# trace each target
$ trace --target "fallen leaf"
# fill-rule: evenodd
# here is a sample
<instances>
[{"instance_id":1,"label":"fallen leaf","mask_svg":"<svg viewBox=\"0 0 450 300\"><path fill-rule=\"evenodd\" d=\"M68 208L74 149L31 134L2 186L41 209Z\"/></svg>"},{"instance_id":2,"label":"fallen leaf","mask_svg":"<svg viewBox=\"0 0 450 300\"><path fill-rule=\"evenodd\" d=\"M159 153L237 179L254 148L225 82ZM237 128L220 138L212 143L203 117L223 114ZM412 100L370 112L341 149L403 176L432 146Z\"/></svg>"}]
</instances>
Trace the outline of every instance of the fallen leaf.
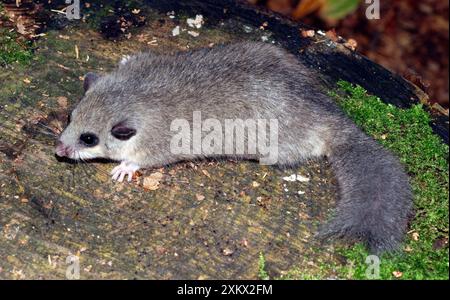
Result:
<instances>
[{"instance_id":1,"label":"fallen leaf","mask_svg":"<svg viewBox=\"0 0 450 300\"><path fill-rule=\"evenodd\" d=\"M154 172L156 173L153 173L148 176L144 177L143 182L143 186L145 189L152 190L156 190L159 188L160 180L163 178L163 174L159 172Z\"/></svg>"},{"instance_id":2,"label":"fallen leaf","mask_svg":"<svg viewBox=\"0 0 450 300\"><path fill-rule=\"evenodd\" d=\"M307 177L303 176L299 174L297 174L297 176L296 180L300 182L308 182L311 180Z\"/></svg>"},{"instance_id":3,"label":"fallen leaf","mask_svg":"<svg viewBox=\"0 0 450 300\"><path fill-rule=\"evenodd\" d=\"M344 45L344 46L353 51L355 51L358 45L357 41L353 39L350 38Z\"/></svg>"},{"instance_id":4,"label":"fallen leaf","mask_svg":"<svg viewBox=\"0 0 450 300\"><path fill-rule=\"evenodd\" d=\"M155 248L156 252L161 255L166 253L167 251L167 249L165 247L157 245Z\"/></svg>"},{"instance_id":5,"label":"fallen leaf","mask_svg":"<svg viewBox=\"0 0 450 300\"><path fill-rule=\"evenodd\" d=\"M176 26L172 31L172 36L178 36L180 33L180 26Z\"/></svg>"},{"instance_id":6,"label":"fallen leaf","mask_svg":"<svg viewBox=\"0 0 450 300\"><path fill-rule=\"evenodd\" d=\"M69 70L71 69L63 65L59 64L57 64L57 66L65 70Z\"/></svg>"},{"instance_id":7,"label":"fallen leaf","mask_svg":"<svg viewBox=\"0 0 450 300\"><path fill-rule=\"evenodd\" d=\"M283 177L283 180L286 181L292 182L296 181L296 175L295 174L285 177Z\"/></svg>"},{"instance_id":8,"label":"fallen leaf","mask_svg":"<svg viewBox=\"0 0 450 300\"><path fill-rule=\"evenodd\" d=\"M66 109L68 106L68 101L67 97L61 96L59 97L57 97L57 102L59 106L63 109Z\"/></svg>"},{"instance_id":9,"label":"fallen leaf","mask_svg":"<svg viewBox=\"0 0 450 300\"><path fill-rule=\"evenodd\" d=\"M24 23L19 23L19 20L17 23L17 32L24 35L28 34L27 30L26 29L25 25L22 24Z\"/></svg>"},{"instance_id":10,"label":"fallen leaf","mask_svg":"<svg viewBox=\"0 0 450 300\"><path fill-rule=\"evenodd\" d=\"M331 29L326 32L326 36L331 40L335 42L339 41L338 40L338 37L336 33L335 29Z\"/></svg>"},{"instance_id":11,"label":"fallen leaf","mask_svg":"<svg viewBox=\"0 0 450 300\"><path fill-rule=\"evenodd\" d=\"M195 19L191 18L188 18L186 21L189 27L200 29L204 23L203 16L201 15L196 15Z\"/></svg>"},{"instance_id":12,"label":"fallen leaf","mask_svg":"<svg viewBox=\"0 0 450 300\"><path fill-rule=\"evenodd\" d=\"M404 251L410 253L408 252L412 252L413 249L408 245L404 248Z\"/></svg>"},{"instance_id":13,"label":"fallen leaf","mask_svg":"<svg viewBox=\"0 0 450 300\"><path fill-rule=\"evenodd\" d=\"M141 42L146 42L147 38L147 36L143 34L140 34L136 36L138 41Z\"/></svg>"},{"instance_id":14,"label":"fallen leaf","mask_svg":"<svg viewBox=\"0 0 450 300\"><path fill-rule=\"evenodd\" d=\"M403 276L403 273L399 271L393 271L392 273L394 277L399 278Z\"/></svg>"},{"instance_id":15,"label":"fallen leaf","mask_svg":"<svg viewBox=\"0 0 450 300\"><path fill-rule=\"evenodd\" d=\"M313 30L301 30L301 33L302 37L307 38L316 36L315 35L315 31Z\"/></svg>"},{"instance_id":16,"label":"fallen leaf","mask_svg":"<svg viewBox=\"0 0 450 300\"><path fill-rule=\"evenodd\" d=\"M199 201L201 201L205 199L205 196L200 194L196 194L196 199Z\"/></svg>"},{"instance_id":17,"label":"fallen leaf","mask_svg":"<svg viewBox=\"0 0 450 300\"><path fill-rule=\"evenodd\" d=\"M199 33L194 31L188 31L188 34L194 37L198 37L199 35Z\"/></svg>"},{"instance_id":18,"label":"fallen leaf","mask_svg":"<svg viewBox=\"0 0 450 300\"><path fill-rule=\"evenodd\" d=\"M225 256L231 256L234 252L233 250L229 248L224 248L226 249L222 249L224 250L222 251Z\"/></svg>"}]
</instances>

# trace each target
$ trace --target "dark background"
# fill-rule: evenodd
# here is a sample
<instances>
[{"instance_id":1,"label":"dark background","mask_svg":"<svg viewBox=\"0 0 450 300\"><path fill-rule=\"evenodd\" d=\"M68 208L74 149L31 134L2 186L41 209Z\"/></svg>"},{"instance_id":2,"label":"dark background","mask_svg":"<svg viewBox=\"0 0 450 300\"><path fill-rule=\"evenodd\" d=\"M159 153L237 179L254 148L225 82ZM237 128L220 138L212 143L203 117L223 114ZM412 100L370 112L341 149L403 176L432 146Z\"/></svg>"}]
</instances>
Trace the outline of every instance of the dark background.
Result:
<instances>
[{"instance_id":1,"label":"dark background","mask_svg":"<svg viewBox=\"0 0 450 300\"><path fill-rule=\"evenodd\" d=\"M381 20L368 20L365 15L366 5L362 0L358 9L340 20L330 20L322 17L319 10L300 18L295 17L298 12L298 7L303 0L247 0L250 2L291 17L303 23L327 30L334 29L337 34L347 39L351 38L357 41L358 45L357 49L369 58L408 79L429 93L431 103L437 102L448 109L449 97L449 45L449 2L444 0L380 0L381 10Z\"/></svg>"}]
</instances>

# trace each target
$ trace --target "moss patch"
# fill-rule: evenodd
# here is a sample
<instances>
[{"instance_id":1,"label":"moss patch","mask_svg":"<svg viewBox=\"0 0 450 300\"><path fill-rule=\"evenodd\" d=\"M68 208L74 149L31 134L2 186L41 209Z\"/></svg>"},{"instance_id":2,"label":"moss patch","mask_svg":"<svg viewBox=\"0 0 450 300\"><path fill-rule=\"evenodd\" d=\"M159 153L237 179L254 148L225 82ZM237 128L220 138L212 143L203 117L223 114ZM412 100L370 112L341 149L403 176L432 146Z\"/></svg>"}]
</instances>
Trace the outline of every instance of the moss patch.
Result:
<instances>
[{"instance_id":1,"label":"moss patch","mask_svg":"<svg viewBox=\"0 0 450 300\"><path fill-rule=\"evenodd\" d=\"M14 32L10 32L6 29L1 28L0 31L0 66L8 65L16 62L22 64L27 64L33 57L32 48L31 50L32 44L30 41L21 41Z\"/></svg>"},{"instance_id":2,"label":"moss patch","mask_svg":"<svg viewBox=\"0 0 450 300\"><path fill-rule=\"evenodd\" d=\"M386 255L381 258L380 275L382 279L400 278L405 279L449 279L448 231L449 225L449 199L448 195L449 179L448 161L449 149L433 132L429 125L430 119L429 115L420 104L415 105L408 109L399 109L391 105L383 103L379 98L370 95L361 87L352 85L346 82L339 82L340 91L332 93L341 107L355 122L361 128L398 156L408 172L414 193L415 216L411 223L404 245L404 252L396 255ZM341 276L365 279L367 267L365 260L368 254L360 244L350 249L341 249L342 254L347 257L349 264L338 269Z\"/></svg>"}]
</instances>

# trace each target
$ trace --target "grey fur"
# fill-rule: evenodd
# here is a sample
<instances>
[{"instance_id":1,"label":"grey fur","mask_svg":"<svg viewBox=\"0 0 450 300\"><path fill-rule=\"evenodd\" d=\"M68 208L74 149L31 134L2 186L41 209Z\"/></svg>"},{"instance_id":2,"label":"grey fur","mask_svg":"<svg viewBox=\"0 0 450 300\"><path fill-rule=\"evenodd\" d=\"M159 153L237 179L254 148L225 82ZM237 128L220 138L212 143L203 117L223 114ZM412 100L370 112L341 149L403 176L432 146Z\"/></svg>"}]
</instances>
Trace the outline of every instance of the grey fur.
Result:
<instances>
[{"instance_id":1,"label":"grey fur","mask_svg":"<svg viewBox=\"0 0 450 300\"><path fill-rule=\"evenodd\" d=\"M315 75L292 55L277 47L262 43L245 42L206 49L160 55L152 53L141 53L129 58L114 71L99 78L90 84L86 94L72 113L72 121L61 135L60 141L77 153L82 153L81 158L104 157L133 163L142 167L157 167L182 160L198 158L202 155L173 155L168 147L173 134L169 129L171 120L182 118L192 121L193 110L201 111L202 118L231 119L279 119L279 164L283 166L293 166L306 159L328 156L337 177L340 188L340 199L333 217L320 231L319 236L325 238L334 237L355 238L364 240L372 252L378 252L397 249L406 229L408 217L412 207L412 197L407 175L395 157L366 135L344 115L334 102L319 88ZM121 121L138 130L136 135L126 141L117 140L110 133L111 128ZM93 132L99 136L100 144L92 149L83 148L78 142L80 133ZM244 156L240 158L259 158L254 156Z\"/></svg>"}]
</instances>

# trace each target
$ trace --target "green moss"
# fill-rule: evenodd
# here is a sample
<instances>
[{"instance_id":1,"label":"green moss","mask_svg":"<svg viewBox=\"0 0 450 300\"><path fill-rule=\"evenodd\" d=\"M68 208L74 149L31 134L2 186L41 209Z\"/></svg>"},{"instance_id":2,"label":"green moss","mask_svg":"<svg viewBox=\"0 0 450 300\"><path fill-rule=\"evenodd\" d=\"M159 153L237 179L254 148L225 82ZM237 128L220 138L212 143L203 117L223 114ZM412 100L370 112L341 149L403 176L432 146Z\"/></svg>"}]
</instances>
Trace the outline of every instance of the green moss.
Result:
<instances>
[{"instance_id":1,"label":"green moss","mask_svg":"<svg viewBox=\"0 0 450 300\"><path fill-rule=\"evenodd\" d=\"M449 180L448 158L449 148L433 132L429 125L430 117L421 104L415 105L408 109L400 109L388 104L383 103L379 98L370 95L361 87L352 85L346 82L339 82L340 91L332 93L340 106L358 126L398 156L408 172L414 193L415 216L412 222L404 244L406 251L393 255L386 255L381 258L380 275L382 279L395 278L393 272L398 271L402 273L401 279L449 279L449 254L448 250L449 200L448 194ZM365 260L368 254L362 245L357 245L352 248L340 250L348 258L349 262L347 266L339 268L340 276L364 279L367 267Z\"/></svg>"},{"instance_id":2,"label":"green moss","mask_svg":"<svg viewBox=\"0 0 450 300\"><path fill-rule=\"evenodd\" d=\"M258 266L258 278L262 280L268 280L269 278L269 276L266 270L266 263L264 255L261 251L259 255Z\"/></svg>"},{"instance_id":3,"label":"green moss","mask_svg":"<svg viewBox=\"0 0 450 300\"><path fill-rule=\"evenodd\" d=\"M27 41L20 42L15 33L11 32L6 29L0 29L0 66L8 65L13 63L28 64L33 57L33 54L31 49L32 43Z\"/></svg>"}]
</instances>

